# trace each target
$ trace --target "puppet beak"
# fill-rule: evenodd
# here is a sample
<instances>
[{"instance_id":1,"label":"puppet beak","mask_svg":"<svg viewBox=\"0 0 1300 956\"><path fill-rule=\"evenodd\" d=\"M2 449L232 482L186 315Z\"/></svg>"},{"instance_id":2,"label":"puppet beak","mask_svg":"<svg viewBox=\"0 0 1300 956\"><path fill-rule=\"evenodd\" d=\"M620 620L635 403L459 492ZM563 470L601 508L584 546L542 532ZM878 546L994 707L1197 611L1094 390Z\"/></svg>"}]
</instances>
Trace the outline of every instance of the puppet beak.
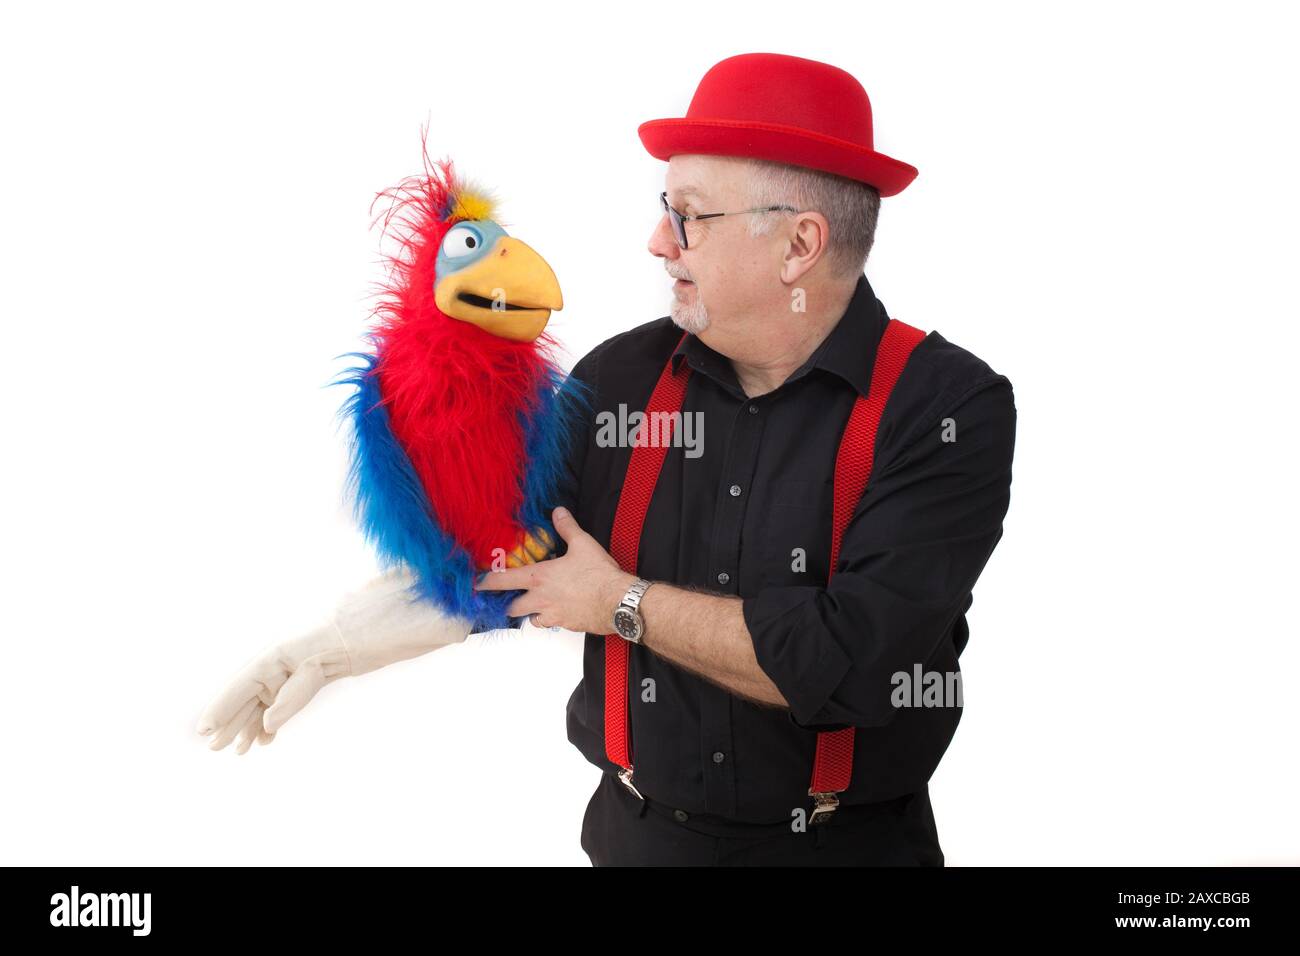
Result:
<instances>
[{"instance_id":1,"label":"puppet beak","mask_svg":"<svg viewBox=\"0 0 1300 956\"><path fill-rule=\"evenodd\" d=\"M523 242L513 237L502 236L489 253L473 265L448 275L436 285L435 300L440 311L452 318L472 323L499 337L526 342L535 340L545 327L552 312L563 308L561 290L553 271L543 258Z\"/></svg>"}]
</instances>

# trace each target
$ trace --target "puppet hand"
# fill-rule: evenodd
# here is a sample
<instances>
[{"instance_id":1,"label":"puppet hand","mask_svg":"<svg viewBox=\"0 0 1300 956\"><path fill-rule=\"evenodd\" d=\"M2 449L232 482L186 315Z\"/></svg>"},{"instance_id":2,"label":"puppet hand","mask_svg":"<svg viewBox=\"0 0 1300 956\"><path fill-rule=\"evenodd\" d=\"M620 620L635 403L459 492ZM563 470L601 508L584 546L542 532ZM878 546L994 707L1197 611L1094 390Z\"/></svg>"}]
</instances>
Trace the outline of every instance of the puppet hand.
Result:
<instances>
[{"instance_id":1,"label":"puppet hand","mask_svg":"<svg viewBox=\"0 0 1300 956\"><path fill-rule=\"evenodd\" d=\"M238 738L237 754L245 754L255 740L264 745L271 743L280 725L304 706L321 687L349 672L348 654L336 627L332 622L306 634L268 649L245 666L203 713L196 728L201 735L214 734L210 749L219 751Z\"/></svg>"},{"instance_id":2,"label":"puppet hand","mask_svg":"<svg viewBox=\"0 0 1300 956\"><path fill-rule=\"evenodd\" d=\"M196 725L201 735L215 734L210 749L220 750L239 737L238 754L245 754L255 740L268 745L281 725L304 707L324 685L343 676L356 676L466 639L473 622L447 616L426 602L415 599L405 590L414 581L403 567L388 571L341 601L330 622L288 642L272 647L244 667L221 695L211 703Z\"/></svg>"}]
</instances>

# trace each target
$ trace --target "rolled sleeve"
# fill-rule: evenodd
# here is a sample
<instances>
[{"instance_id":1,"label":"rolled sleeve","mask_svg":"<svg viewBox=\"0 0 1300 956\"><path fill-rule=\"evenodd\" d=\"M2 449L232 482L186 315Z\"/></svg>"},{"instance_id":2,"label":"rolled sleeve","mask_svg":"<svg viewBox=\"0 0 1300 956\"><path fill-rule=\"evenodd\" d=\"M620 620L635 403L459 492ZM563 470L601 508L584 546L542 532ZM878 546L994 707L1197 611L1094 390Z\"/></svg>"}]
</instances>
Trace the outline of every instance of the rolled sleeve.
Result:
<instances>
[{"instance_id":1,"label":"rolled sleeve","mask_svg":"<svg viewBox=\"0 0 1300 956\"><path fill-rule=\"evenodd\" d=\"M816 594L820 589L804 587L767 588L756 596L742 600L742 615L753 642L760 667L771 678L788 702L791 719L802 727L813 723L824 710L827 701L843 681L852 665L851 657L838 642L832 639L810 640L798 639L808 632L807 616L817 610Z\"/></svg>"},{"instance_id":2,"label":"rolled sleeve","mask_svg":"<svg viewBox=\"0 0 1300 956\"><path fill-rule=\"evenodd\" d=\"M743 600L742 611L759 665L788 702L792 722L814 730L883 725L894 719L894 675L930 661L950 633L954 621L968 605L971 590L1000 539L1009 502L1016 413L1010 381L1001 375L964 395L872 480L843 534L837 569L826 586L771 587ZM955 441L947 441L940 423L950 417L956 425Z\"/></svg>"}]
</instances>

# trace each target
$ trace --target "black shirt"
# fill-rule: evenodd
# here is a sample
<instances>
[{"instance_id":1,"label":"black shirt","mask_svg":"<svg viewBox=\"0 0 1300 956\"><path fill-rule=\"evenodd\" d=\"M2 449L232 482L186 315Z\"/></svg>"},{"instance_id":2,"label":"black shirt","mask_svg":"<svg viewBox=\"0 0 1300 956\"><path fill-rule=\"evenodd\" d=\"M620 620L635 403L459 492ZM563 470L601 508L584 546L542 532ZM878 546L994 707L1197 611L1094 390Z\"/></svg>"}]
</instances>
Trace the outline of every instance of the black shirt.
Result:
<instances>
[{"instance_id":1,"label":"black shirt","mask_svg":"<svg viewBox=\"0 0 1300 956\"><path fill-rule=\"evenodd\" d=\"M559 499L608 550L619 494L632 449L625 441L611 446L609 425L643 409L666 361L688 361L692 369L682 411L703 416L697 444L670 447L645 521L637 571L640 577L739 597L759 665L790 704L789 710L749 701L632 644L629 683L633 778L641 793L680 809L757 823L789 822L794 807L808 808L817 731L856 726L852 784L839 795L842 805L886 800L917 790L928 781L956 730L961 707L895 707L896 673L957 675L973 586L999 540L1009 499L1016 416L1011 383L974 355L932 332L915 348L882 414L871 481L843 535L836 573L827 587L836 452L854 400L869 388L876 348L889 317L863 274L844 315L813 355L776 390L748 399L728 359L688 335L665 316L614 336L587 354L570 373L592 387L594 417L575 447ZM603 746L605 635L586 635L584 675L567 704L568 737L592 763L614 773ZM643 700L644 679L653 678L653 700Z\"/></svg>"}]
</instances>

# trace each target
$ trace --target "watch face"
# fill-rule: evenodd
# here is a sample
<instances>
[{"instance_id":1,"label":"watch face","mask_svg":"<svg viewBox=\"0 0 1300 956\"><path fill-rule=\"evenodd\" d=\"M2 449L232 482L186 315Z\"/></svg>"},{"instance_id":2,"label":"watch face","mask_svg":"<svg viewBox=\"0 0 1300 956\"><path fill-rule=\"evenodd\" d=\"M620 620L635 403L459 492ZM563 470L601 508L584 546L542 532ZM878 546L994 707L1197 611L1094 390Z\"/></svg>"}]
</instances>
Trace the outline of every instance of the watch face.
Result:
<instances>
[{"instance_id":1,"label":"watch face","mask_svg":"<svg viewBox=\"0 0 1300 956\"><path fill-rule=\"evenodd\" d=\"M627 608L621 607L615 610L614 623L619 634L625 639L635 641L640 638L641 624L639 616Z\"/></svg>"}]
</instances>

